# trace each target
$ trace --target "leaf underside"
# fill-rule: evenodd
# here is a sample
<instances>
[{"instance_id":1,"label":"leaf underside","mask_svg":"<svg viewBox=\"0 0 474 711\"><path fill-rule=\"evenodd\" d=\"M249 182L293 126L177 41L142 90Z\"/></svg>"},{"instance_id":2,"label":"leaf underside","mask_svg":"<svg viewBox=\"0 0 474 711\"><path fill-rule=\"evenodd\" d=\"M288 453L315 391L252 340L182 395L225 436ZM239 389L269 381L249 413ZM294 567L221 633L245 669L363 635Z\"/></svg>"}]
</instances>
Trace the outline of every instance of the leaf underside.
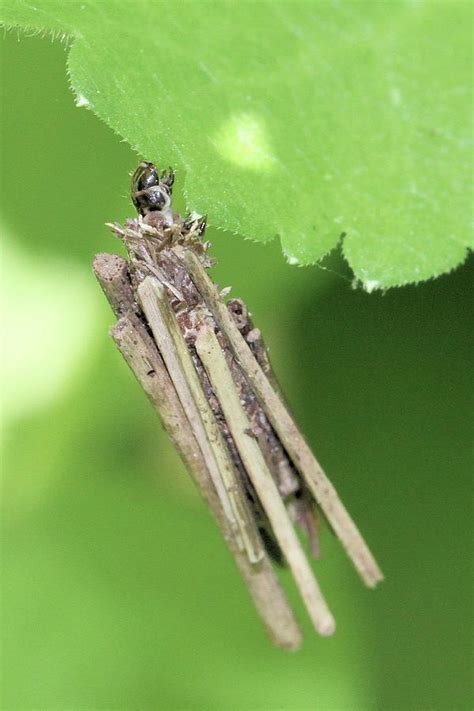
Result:
<instances>
[{"instance_id":1,"label":"leaf underside","mask_svg":"<svg viewBox=\"0 0 474 711\"><path fill-rule=\"evenodd\" d=\"M63 2L59 0L4 0L0 18L6 25L67 35L71 44L67 66L77 105L91 109L145 158L184 172L187 206L209 216L211 225L263 242L278 236L289 262L304 265L318 261L338 244L343 234L343 251L357 278L368 291L424 280L449 271L463 261L472 242L471 117L471 4L463 2L332 3L326 2L189 2L173 3L123 0Z\"/></svg>"}]
</instances>

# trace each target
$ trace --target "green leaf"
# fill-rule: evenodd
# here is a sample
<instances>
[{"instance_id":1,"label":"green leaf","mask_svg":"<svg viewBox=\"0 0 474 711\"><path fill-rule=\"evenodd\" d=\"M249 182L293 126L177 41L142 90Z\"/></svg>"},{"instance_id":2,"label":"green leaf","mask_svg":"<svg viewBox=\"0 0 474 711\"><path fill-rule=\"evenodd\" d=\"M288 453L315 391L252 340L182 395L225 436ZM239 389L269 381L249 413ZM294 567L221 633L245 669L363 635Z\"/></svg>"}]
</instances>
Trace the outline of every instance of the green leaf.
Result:
<instances>
[{"instance_id":1,"label":"green leaf","mask_svg":"<svg viewBox=\"0 0 474 711\"><path fill-rule=\"evenodd\" d=\"M343 250L357 277L368 291L427 279L452 269L465 259L471 211L470 92L470 51L471 4L462 2L331 3L323 2L158 2L37 0L33 6L23 0L4 0L1 16L5 24L64 33L73 38L67 66L78 105L92 109L144 157L164 165L172 164L185 174L185 192L189 208L209 214L210 224L263 242L278 235L290 263L312 264L332 250L344 233Z\"/></svg>"}]
</instances>

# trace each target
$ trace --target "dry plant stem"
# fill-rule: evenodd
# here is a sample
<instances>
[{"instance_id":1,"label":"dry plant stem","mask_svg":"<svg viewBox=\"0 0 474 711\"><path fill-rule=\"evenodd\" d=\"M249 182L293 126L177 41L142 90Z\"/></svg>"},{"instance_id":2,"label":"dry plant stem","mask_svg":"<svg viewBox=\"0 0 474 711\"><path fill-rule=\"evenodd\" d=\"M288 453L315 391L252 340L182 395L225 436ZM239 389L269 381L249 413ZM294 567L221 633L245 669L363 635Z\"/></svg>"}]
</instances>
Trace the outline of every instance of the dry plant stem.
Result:
<instances>
[{"instance_id":1,"label":"dry plant stem","mask_svg":"<svg viewBox=\"0 0 474 711\"><path fill-rule=\"evenodd\" d=\"M247 552L250 562L257 563L263 556L263 546L254 525L244 498L245 495L239 482L216 421L202 388L184 338L181 332L164 287L156 277L148 277L138 286L138 293L144 312L188 419L191 428L198 442L227 517L241 548Z\"/></svg>"},{"instance_id":2,"label":"dry plant stem","mask_svg":"<svg viewBox=\"0 0 474 711\"><path fill-rule=\"evenodd\" d=\"M136 308L129 279L127 262L120 257L104 253L97 256L94 262L94 271L114 312L118 315L129 312L127 316L121 318L112 330L112 335L119 349L159 415L165 428L207 503L243 577L270 638L278 646L291 651L300 647L302 640L301 632L267 555L258 565L251 565L247 555L239 550L224 514L204 459L195 439L168 373L154 342L143 323L133 312Z\"/></svg>"},{"instance_id":3,"label":"dry plant stem","mask_svg":"<svg viewBox=\"0 0 474 711\"><path fill-rule=\"evenodd\" d=\"M120 256L107 253L98 253L93 260L93 269L97 279L113 311L118 318L132 311L138 312L138 308L134 297L129 275L128 264L126 260Z\"/></svg>"},{"instance_id":4,"label":"dry plant stem","mask_svg":"<svg viewBox=\"0 0 474 711\"><path fill-rule=\"evenodd\" d=\"M135 314L130 313L122 318L111 328L111 335L120 351L150 400L152 404L159 413L166 431L178 449L185 462L193 462L192 473L194 479L200 488L204 490L205 498L209 498L207 482L208 476L204 463L196 453L197 445L175 390L162 359L153 341L142 322Z\"/></svg>"},{"instance_id":5,"label":"dry plant stem","mask_svg":"<svg viewBox=\"0 0 474 711\"><path fill-rule=\"evenodd\" d=\"M283 402L256 361L248 345L242 336L210 278L196 256L188 250L182 254L185 264L195 284L227 339L246 377L254 389L259 400L294 464L301 474L363 580L371 588L384 578L378 565L361 535L338 496L336 491L312 453Z\"/></svg>"},{"instance_id":6,"label":"dry plant stem","mask_svg":"<svg viewBox=\"0 0 474 711\"><path fill-rule=\"evenodd\" d=\"M204 324L199 330L196 342L196 349L205 367L214 390L220 402L234 441L251 480L268 517L275 535L292 572L309 614L316 629L321 635L331 635L335 630L335 622L324 599L292 525L280 494L264 459L259 446L251 430L251 424L241 404L234 385L233 377L219 343L212 329Z\"/></svg>"}]
</instances>

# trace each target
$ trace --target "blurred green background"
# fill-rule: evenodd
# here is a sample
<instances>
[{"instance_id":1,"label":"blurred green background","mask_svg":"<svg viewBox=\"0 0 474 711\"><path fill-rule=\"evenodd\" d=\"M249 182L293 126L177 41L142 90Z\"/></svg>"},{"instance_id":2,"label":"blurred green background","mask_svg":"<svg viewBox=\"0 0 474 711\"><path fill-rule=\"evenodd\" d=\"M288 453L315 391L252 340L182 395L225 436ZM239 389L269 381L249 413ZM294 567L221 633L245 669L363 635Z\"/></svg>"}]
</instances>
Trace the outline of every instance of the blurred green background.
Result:
<instances>
[{"instance_id":1,"label":"blurred green background","mask_svg":"<svg viewBox=\"0 0 474 711\"><path fill-rule=\"evenodd\" d=\"M121 249L102 223L133 214L128 198L128 175L138 157L89 111L77 109L66 82L64 45L9 32L2 40L2 282L4 313L2 336L2 410L4 415L2 469L2 709L245 710L465 709L472 706L472 631L471 387L472 261L448 276L424 285L370 295L351 289L350 274L337 254L321 268L298 269L285 264L277 243L263 247L211 230L218 282L245 298L264 333L280 380L304 431L380 561L387 579L377 591L365 590L330 532L323 532L323 559L316 564L321 583L338 621L336 637L322 640L314 635L286 572L282 575L306 632L303 650L292 655L273 648L267 640L227 551L148 403L106 333L114 319L89 269L94 253Z\"/></svg>"}]
</instances>

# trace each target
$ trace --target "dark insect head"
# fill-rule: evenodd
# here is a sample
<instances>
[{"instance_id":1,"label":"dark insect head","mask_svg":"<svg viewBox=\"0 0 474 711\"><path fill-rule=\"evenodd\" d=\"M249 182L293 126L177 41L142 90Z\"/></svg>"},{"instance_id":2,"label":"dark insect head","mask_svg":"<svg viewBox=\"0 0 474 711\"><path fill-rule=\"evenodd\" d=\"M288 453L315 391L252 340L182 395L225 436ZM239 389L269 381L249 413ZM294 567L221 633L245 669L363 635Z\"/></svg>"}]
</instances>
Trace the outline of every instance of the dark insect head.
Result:
<instances>
[{"instance_id":1,"label":"dark insect head","mask_svg":"<svg viewBox=\"0 0 474 711\"><path fill-rule=\"evenodd\" d=\"M175 175L173 170L170 168L163 171L159 174L154 164L143 160L133 174L131 182L131 198L138 212L143 216L154 211L163 211L170 207L172 186L174 182Z\"/></svg>"}]
</instances>

